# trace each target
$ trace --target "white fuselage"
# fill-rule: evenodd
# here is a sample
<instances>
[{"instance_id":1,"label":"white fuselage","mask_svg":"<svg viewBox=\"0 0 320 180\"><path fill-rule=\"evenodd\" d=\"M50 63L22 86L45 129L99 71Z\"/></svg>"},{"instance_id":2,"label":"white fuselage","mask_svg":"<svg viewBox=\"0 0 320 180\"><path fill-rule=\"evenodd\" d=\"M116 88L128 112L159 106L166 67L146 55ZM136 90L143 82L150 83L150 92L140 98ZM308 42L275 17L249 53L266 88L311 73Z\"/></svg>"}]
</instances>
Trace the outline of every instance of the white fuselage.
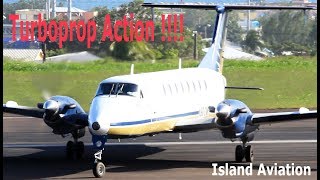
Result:
<instances>
[{"instance_id":1,"label":"white fuselage","mask_svg":"<svg viewBox=\"0 0 320 180\"><path fill-rule=\"evenodd\" d=\"M89 118L89 128L92 133L98 135L124 135L128 136L135 135L140 135L174 130L174 128L188 126L212 123L212 113L209 113L208 106L216 107L218 103L224 100L225 96L225 92L226 80L222 74L206 68L188 68L186 69L181 69L129 75L117 76L109 78L101 82L99 86L106 83L116 84L116 83L125 83L137 85L136 89L128 95L123 95L117 92L111 93L114 88L106 93L95 96L90 107ZM100 126L100 130L95 130L91 127L94 122L98 122ZM122 90L119 84L119 89Z\"/></svg>"}]
</instances>

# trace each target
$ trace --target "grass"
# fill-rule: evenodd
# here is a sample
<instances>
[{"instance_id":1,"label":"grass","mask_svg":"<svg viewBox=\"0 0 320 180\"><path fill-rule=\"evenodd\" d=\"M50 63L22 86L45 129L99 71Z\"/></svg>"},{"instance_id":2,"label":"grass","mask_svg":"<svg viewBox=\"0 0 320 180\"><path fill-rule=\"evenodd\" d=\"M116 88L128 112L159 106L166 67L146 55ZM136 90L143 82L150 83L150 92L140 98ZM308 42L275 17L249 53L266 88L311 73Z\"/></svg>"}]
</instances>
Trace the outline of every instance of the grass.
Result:
<instances>
[{"instance_id":1,"label":"grass","mask_svg":"<svg viewBox=\"0 0 320 180\"><path fill-rule=\"evenodd\" d=\"M139 73L140 72L147 72L163 70L178 68L178 61L174 60L161 60L154 62L149 61L143 62L139 61L135 62L134 61L130 62L117 61L113 59L107 59L98 61L83 63L41 63L29 62L13 61L5 58L4 63L4 72L76 72L74 71L89 72L106 71L111 73L110 75L122 74L126 73L130 73L130 68L131 64L135 64L135 72ZM184 63L184 67L196 67L199 62L191 60L186 60Z\"/></svg>"},{"instance_id":2,"label":"grass","mask_svg":"<svg viewBox=\"0 0 320 180\"><path fill-rule=\"evenodd\" d=\"M41 95L41 90L46 89L53 94L67 95L73 97L82 105L85 110L89 110L89 105L94 95L99 82L111 76L125 74L129 74L131 64L135 63L135 73L156 71L170 69L174 69L178 67L178 60L155 61L155 63L147 62L118 62L112 59L108 59L101 61L85 63L43 63L45 64L10 61L5 59L3 73L4 77L3 102L10 100L16 100L20 105L35 106L37 102L44 101ZM223 72L227 80L228 86L252 86L263 87L265 91L235 90L227 90L227 98L239 99L244 102L252 109L297 108L303 106L311 108L317 107L317 87L316 83L317 63L316 57L280 57L257 62L253 61L245 61L225 60ZM191 60L183 60L183 67L196 67L199 62Z\"/></svg>"}]
</instances>

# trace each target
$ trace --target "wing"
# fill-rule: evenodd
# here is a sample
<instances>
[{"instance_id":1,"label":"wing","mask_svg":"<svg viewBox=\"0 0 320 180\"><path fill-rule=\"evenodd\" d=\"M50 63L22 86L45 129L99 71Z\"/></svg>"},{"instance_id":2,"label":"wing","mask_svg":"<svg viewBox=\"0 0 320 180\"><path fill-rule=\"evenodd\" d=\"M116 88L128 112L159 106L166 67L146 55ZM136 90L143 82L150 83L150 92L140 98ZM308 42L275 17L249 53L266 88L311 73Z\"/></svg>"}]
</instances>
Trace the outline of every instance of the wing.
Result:
<instances>
[{"instance_id":1,"label":"wing","mask_svg":"<svg viewBox=\"0 0 320 180\"><path fill-rule=\"evenodd\" d=\"M269 113L257 113L253 115L251 120L252 124L267 124L283 122L289 121L300 120L305 120L315 118L317 118L317 111L300 111L302 110L295 112L287 112Z\"/></svg>"},{"instance_id":2,"label":"wing","mask_svg":"<svg viewBox=\"0 0 320 180\"><path fill-rule=\"evenodd\" d=\"M27 116L29 116L39 118L43 118L44 112L44 111L45 110L32 107L22 106L14 105L16 106L8 106L8 104L3 104L3 112L11 113L16 114Z\"/></svg>"}]
</instances>

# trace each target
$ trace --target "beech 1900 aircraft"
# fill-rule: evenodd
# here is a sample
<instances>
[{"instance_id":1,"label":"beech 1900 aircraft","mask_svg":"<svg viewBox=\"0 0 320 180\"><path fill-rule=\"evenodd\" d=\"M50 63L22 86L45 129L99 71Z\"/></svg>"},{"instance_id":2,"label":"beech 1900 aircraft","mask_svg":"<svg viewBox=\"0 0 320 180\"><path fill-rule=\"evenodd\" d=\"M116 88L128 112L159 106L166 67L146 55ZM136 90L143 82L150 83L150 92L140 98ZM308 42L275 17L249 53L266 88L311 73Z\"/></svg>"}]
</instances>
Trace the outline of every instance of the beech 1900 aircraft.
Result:
<instances>
[{"instance_id":1,"label":"beech 1900 aircraft","mask_svg":"<svg viewBox=\"0 0 320 180\"><path fill-rule=\"evenodd\" d=\"M299 111L293 112L263 113L252 113L247 105L239 100L231 99L225 99L225 88L234 88L251 89L243 87L228 87L226 80L222 73L223 57L222 52L226 31L227 14L232 10L262 10L269 9L312 10L316 8L309 7L265 6L235 6L168 4L152 4L146 3L142 6L154 8L188 8L213 10L217 12L211 46L197 68L184 68L148 73L124 75L107 78L100 83L91 104L88 115L74 99L64 96L55 96L51 97L43 103L38 103L37 108L20 106L12 100L3 105L3 112L13 113L42 118L47 125L53 129L53 133L61 135L72 134L74 141L68 141L66 151L67 157L80 158L84 151L84 144L77 140L84 136L86 126L92 136L93 147L98 150L94 155L95 159L93 169L94 177L102 177L105 173L105 166L102 160L102 154L107 139L136 137L140 136L166 132L179 133L194 132L216 128L220 130L223 137L232 140L240 139L243 144L236 146L235 155L235 160L240 163L244 159L248 162L253 162L253 148L246 143L253 140L254 136L253 132L257 130L260 125L289 121L316 118L317 111L311 111L301 107Z\"/></svg>"}]
</instances>

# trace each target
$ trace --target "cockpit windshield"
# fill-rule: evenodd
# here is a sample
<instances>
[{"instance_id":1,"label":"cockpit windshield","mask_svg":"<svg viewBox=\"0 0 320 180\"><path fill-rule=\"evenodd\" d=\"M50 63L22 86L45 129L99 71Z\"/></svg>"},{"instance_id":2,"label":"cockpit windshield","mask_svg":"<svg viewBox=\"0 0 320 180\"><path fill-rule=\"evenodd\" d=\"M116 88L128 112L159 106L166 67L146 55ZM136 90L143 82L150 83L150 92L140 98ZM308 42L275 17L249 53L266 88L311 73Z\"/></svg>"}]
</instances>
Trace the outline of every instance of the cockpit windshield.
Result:
<instances>
[{"instance_id":1,"label":"cockpit windshield","mask_svg":"<svg viewBox=\"0 0 320 180\"><path fill-rule=\"evenodd\" d=\"M136 84L126 83L101 83L99 87L96 96L103 95L120 95L137 96L138 94L138 87Z\"/></svg>"}]
</instances>

